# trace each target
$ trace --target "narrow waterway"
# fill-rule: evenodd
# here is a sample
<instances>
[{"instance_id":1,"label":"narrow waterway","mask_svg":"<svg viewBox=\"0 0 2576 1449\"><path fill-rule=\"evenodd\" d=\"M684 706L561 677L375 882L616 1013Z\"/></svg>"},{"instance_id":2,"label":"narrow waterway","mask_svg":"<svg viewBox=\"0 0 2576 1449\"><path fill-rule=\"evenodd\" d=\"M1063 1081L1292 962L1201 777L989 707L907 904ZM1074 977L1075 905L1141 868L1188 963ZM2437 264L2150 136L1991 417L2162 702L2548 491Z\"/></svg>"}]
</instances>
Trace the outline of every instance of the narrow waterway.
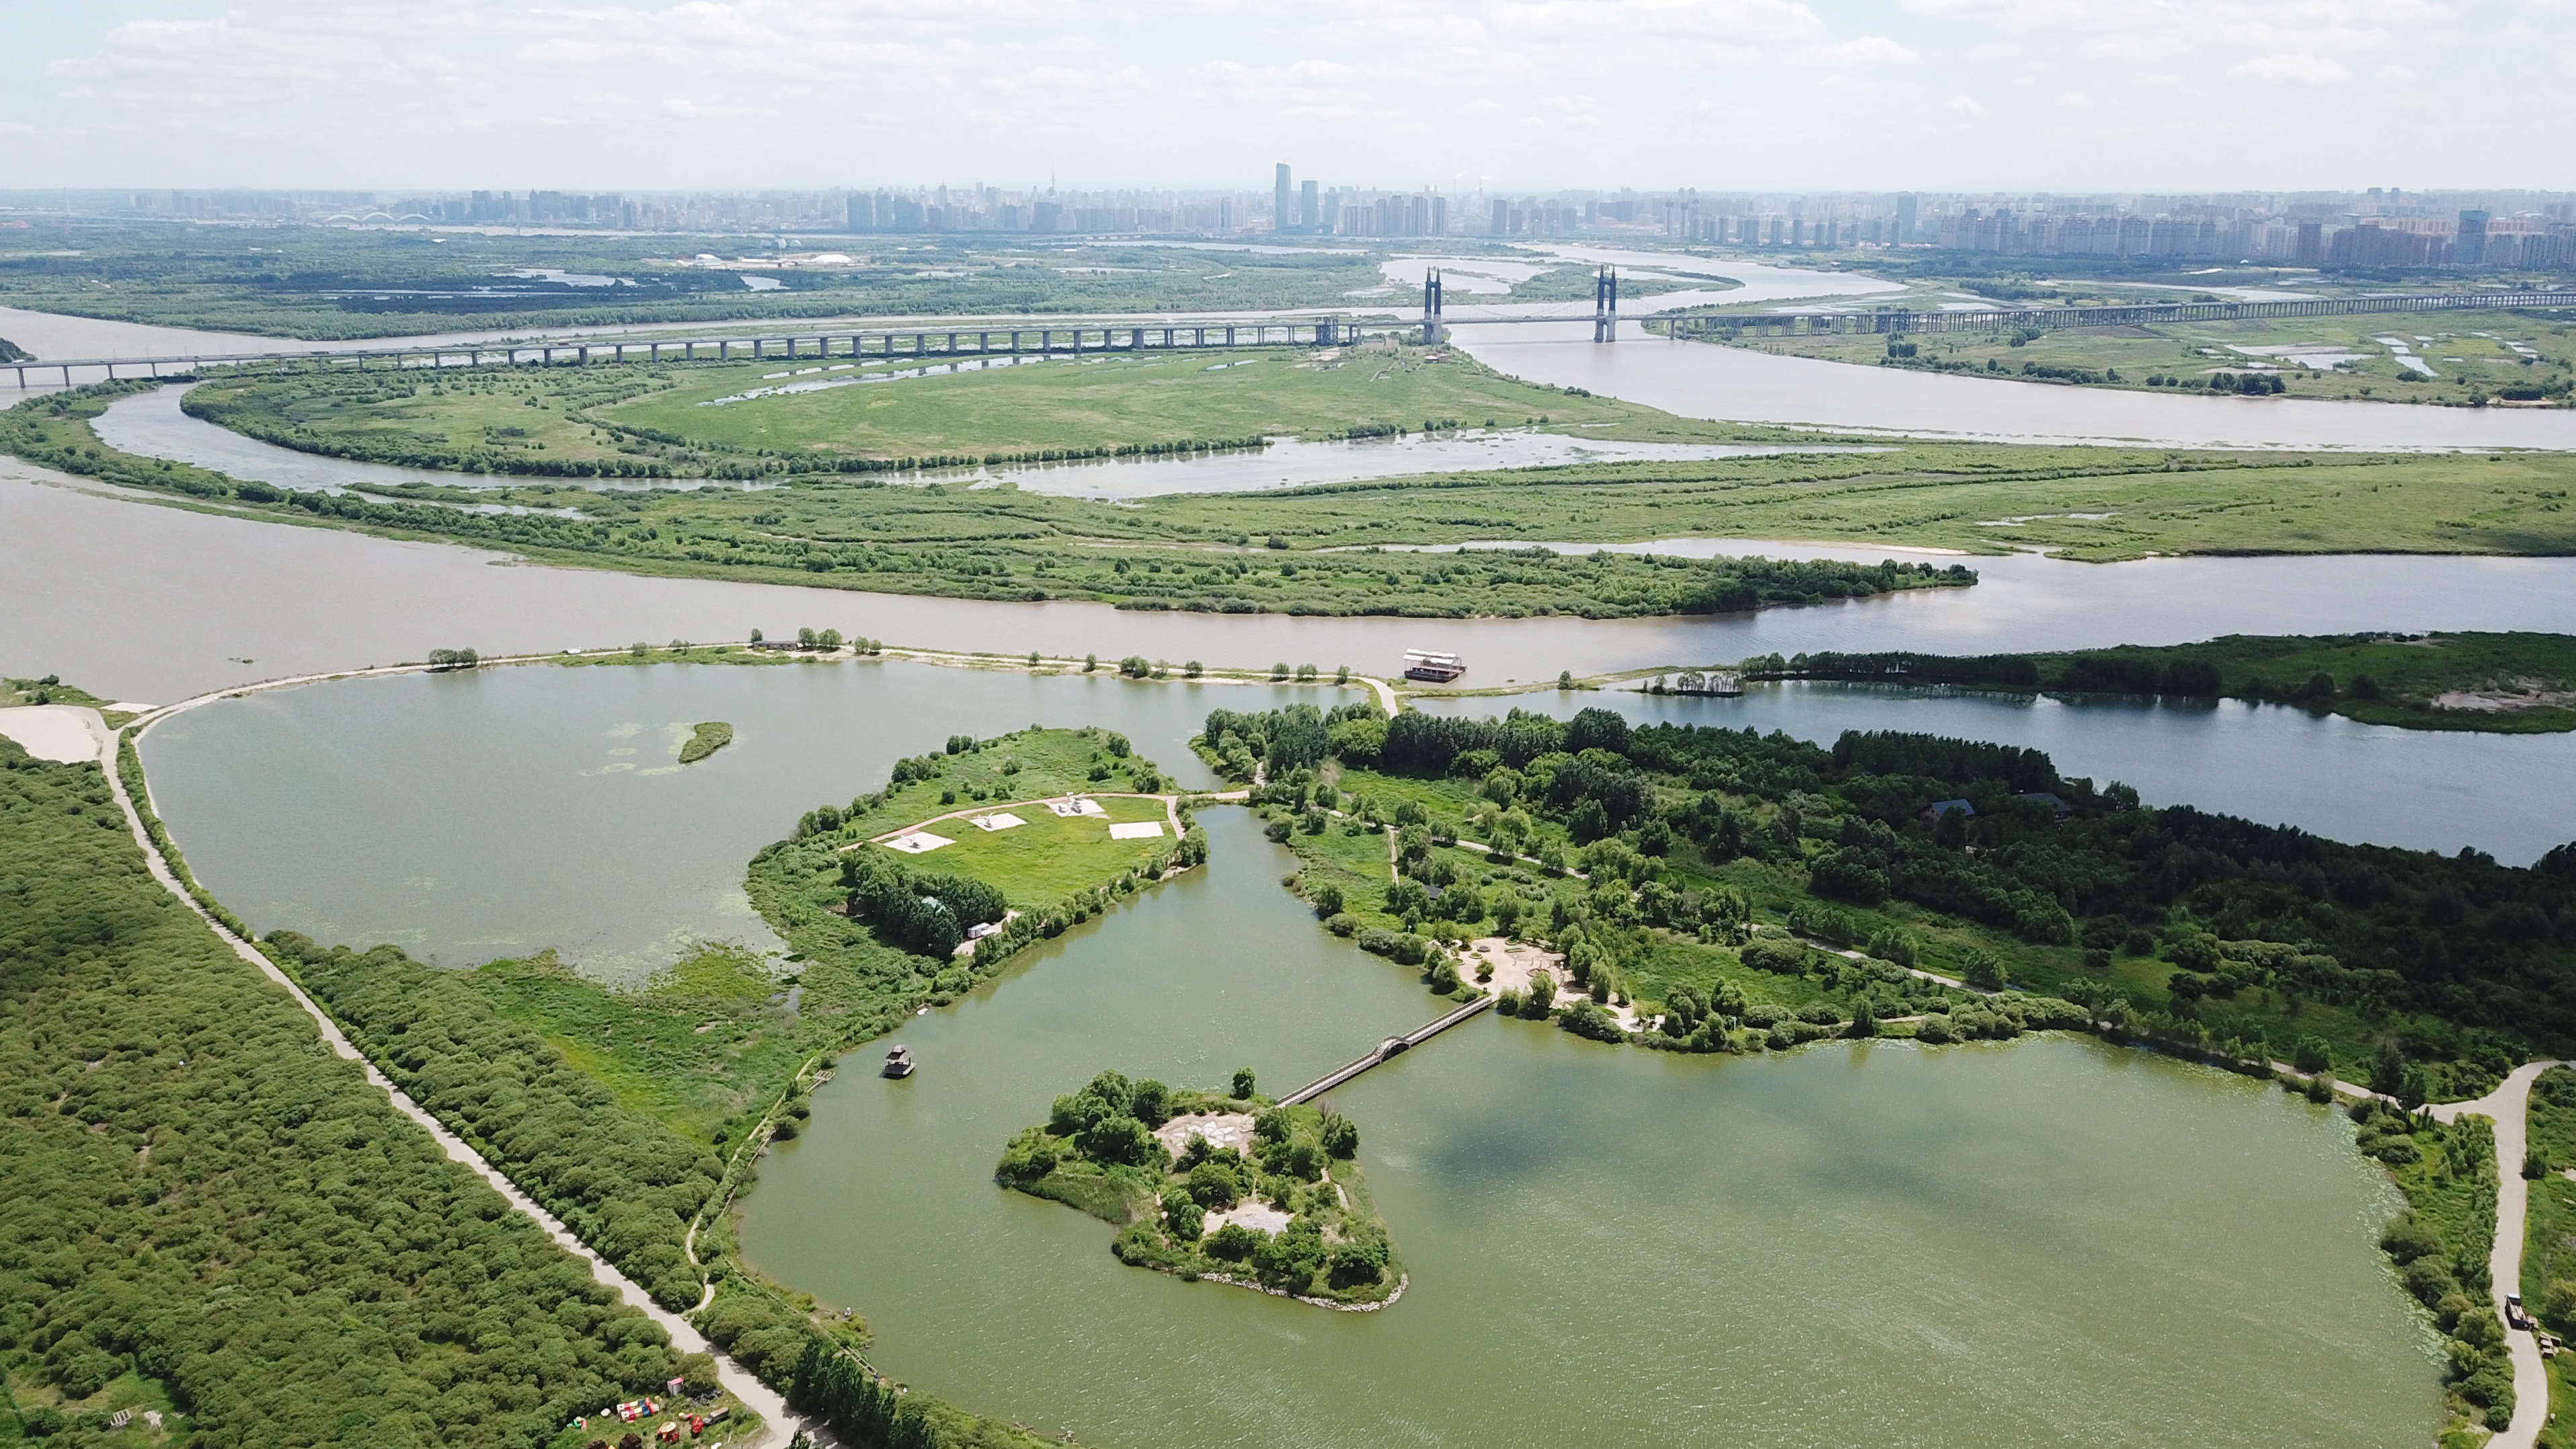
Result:
<instances>
[{"instance_id":1,"label":"narrow waterway","mask_svg":"<svg viewBox=\"0 0 2576 1449\"><path fill-rule=\"evenodd\" d=\"M0 669L23 678L55 673L113 697L162 703L239 682L425 658L431 648L471 646L487 654L743 637L825 627L921 647L1114 659L1130 655L1259 669L1280 661L1390 673L1408 648L1453 649L1469 658L1472 684L1551 681L1560 673L1731 662L1753 654L1898 648L1957 653L2187 642L2222 635L2448 629L2564 630L2576 615L2576 559L2386 556L2158 559L2103 566L2023 556L1969 559L1984 581L1975 587L1739 615L1589 621L1568 617L1460 620L1127 612L1085 602L999 603L524 566L499 553L196 512L107 496L22 464L0 460L0 538L11 540L10 568L0 571ZM1790 556L1927 557L1902 550L1745 541L1741 549Z\"/></svg>"},{"instance_id":2,"label":"narrow waterway","mask_svg":"<svg viewBox=\"0 0 2576 1449\"><path fill-rule=\"evenodd\" d=\"M2160 1446L2217 1442L2342 1449L2420 1445L2438 1424L2437 1379L2411 1312L2372 1243L2394 1200L2333 1115L2237 1078L2079 1040L1947 1049L1828 1045L1776 1060L1688 1058L1600 1047L1533 1024L1483 1017L1333 1095L1363 1128L1362 1162L1412 1279L1403 1300L1380 1314L1343 1314L1118 1265L1105 1223L993 1186L989 1167L1005 1138L1103 1067L1199 1085L1247 1064L1277 1091L1440 1009L1410 976L1323 934L1273 879L1293 861L1239 812L1211 810L1212 865L1028 956L998 982L903 1031L923 1068L901 1084L869 1075L863 1054L820 1092L808 1132L774 1154L746 1208L745 1249L763 1269L869 1317L881 1368L967 1405L1125 1449L1413 1445Z\"/></svg>"},{"instance_id":3,"label":"narrow waterway","mask_svg":"<svg viewBox=\"0 0 2576 1449\"><path fill-rule=\"evenodd\" d=\"M1637 323L1622 324L1617 343L1594 343L1591 322L1479 326L1451 317L1456 342L1478 360L1512 377L1557 386L1574 386L1692 418L2011 442L2223 448L2384 450L2576 449L2576 410L2497 407L2475 409L2350 401L2223 398L1985 379L1775 355L1741 347L1649 337ZM1700 298L1646 298L1633 309L1640 314L1657 305L1734 299L1729 294Z\"/></svg>"}]
</instances>

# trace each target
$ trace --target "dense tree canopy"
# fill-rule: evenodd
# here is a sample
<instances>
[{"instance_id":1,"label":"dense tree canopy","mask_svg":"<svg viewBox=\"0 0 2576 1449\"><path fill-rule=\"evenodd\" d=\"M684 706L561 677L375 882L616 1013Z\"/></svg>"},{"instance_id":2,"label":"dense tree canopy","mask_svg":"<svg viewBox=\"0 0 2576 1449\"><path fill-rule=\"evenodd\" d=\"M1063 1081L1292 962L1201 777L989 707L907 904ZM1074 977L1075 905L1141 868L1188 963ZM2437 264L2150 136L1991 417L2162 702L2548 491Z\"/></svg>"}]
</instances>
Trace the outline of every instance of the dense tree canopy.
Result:
<instances>
[{"instance_id":1,"label":"dense tree canopy","mask_svg":"<svg viewBox=\"0 0 2576 1449\"><path fill-rule=\"evenodd\" d=\"M681 1370L660 1328L628 1308L366 1084L360 1067L332 1056L298 1008L152 881L97 768L42 763L0 740L0 1203L0 1356L74 1400L129 1371L161 1381L201 1445L533 1445L547 1443L569 1417L658 1384Z\"/></svg>"}]
</instances>

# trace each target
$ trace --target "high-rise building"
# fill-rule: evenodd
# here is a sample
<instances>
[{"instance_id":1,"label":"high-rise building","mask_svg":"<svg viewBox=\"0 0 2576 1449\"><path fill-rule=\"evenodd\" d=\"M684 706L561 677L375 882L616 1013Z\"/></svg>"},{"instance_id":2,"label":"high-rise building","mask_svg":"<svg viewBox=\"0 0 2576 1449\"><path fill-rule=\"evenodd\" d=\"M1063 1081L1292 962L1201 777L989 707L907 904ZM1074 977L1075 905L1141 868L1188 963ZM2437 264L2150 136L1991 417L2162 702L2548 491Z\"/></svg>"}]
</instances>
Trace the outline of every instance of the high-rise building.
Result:
<instances>
[{"instance_id":1,"label":"high-rise building","mask_svg":"<svg viewBox=\"0 0 2576 1449\"><path fill-rule=\"evenodd\" d=\"M2485 265L2487 250L2487 227L2490 217L2486 210L2465 209L2458 212L2457 227L2451 257L2456 265L2468 267Z\"/></svg>"},{"instance_id":2,"label":"high-rise building","mask_svg":"<svg viewBox=\"0 0 2576 1449\"><path fill-rule=\"evenodd\" d=\"M1290 230L1292 225L1292 173L1288 162L1276 163L1274 183L1274 231L1283 232Z\"/></svg>"},{"instance_id":3,"label":"high-rise building","mask_svg":"<svg viewBox=\"0 0 2576 1449\"><path fill-rule=\"evenodd\" d=\"M1300 191L1300 220L1302 228L1309 233L1318 232L1323 224L1323 208L1319 185L1315 180L1310 179L1303 182Z\"/></svg>"},{"instance_id":4,"label":"high-rise building","mask_svg":"<svg viewBox=\"0 0 2576 1449\"><path fill-rule=\"evenodd\" d=\"M873 231L877 225L875 198L868 193L853 193L847 198L846 211L846 229L852 233Z\"/></svg>"},{"instance_id":5,"label":"high-rise building","mask_svg":"<svg viewBox=\"0 0 2576 1449\"><path fill-rule=\"evenodd\" d=\"M1913 240L1917 217L1917 197L1910 192L1896 197L1896 233L1894 240L1900 243Z\"/></svg>"}]
</instances>

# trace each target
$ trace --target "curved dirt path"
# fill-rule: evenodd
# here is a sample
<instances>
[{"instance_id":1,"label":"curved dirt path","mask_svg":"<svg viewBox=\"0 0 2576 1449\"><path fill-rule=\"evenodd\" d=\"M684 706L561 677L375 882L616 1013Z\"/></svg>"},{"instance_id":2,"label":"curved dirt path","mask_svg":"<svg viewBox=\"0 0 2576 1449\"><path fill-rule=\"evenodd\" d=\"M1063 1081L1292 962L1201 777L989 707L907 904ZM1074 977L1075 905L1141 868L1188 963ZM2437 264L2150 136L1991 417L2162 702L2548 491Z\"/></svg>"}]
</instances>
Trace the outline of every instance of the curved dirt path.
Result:
<instances>
[{"instance_id":1,"label":"curved dirt path","mask_svg":"<svg viewBox=\"0 0 2576 1449\"><path fill-rule=\"evenodd\" d=\"M715 1359L721 1383L768 1424L768 1434L753 1445L788 1437L808 1426L790 1412L783 1398L706 1341L687 1320L658 1306L641 1287L593 1251L549 1212L521 1191L511 1180L386 1078L348 1039L333 1019L262 953L217 922L191 897L154 846L116 768L112 744L102 741L102 771L154 878L239 957L278 985L305 1011L335 1055L360 1064L369 1083L385 1093L395 1109L428 1131L447 1155L479 1175L517 1211L535 1221L560 1247L585 1261L594 1278L663 1327L679 1353L707 1353Z\"/></svg>"},{"instance_id":2,"label":"curved dirt path","mask_svg":"<svg viewBox=\"0 0 2576 1449\"><path fill-rule=\"evenodd\" d=\"M2478 1099L2433 1105L2429 1109L2438 1120L2451 1123L2464 1115L2484 1115L2493 1121L2499 1172L2496 1237L2490 1254L2491 1300L2500 1318L2505 1317L2505 1295L2519 1291L2527 1221L2529 1183L2521 1174L2528 1141L2527 1125L2528 1095L2534 1079L2558 1061L2541 1059L2515 1068L2495 1090ZM2488 1449L2531 1449L2551 1415L2548 1373L2533 1333L2508 1328L2506 1337L2513 1364L2516 1405L2510 1425L2488 1440Z\"/></svg>"}]
</instances>

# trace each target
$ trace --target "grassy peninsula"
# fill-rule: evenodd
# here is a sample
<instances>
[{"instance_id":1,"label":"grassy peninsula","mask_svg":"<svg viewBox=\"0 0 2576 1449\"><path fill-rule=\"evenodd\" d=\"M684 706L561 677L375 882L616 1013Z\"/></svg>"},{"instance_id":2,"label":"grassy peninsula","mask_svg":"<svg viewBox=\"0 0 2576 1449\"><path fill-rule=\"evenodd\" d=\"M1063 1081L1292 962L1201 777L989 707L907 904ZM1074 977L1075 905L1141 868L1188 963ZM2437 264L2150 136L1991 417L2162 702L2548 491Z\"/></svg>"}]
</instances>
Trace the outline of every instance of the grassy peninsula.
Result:
<instances>
[{"instance_id":1,"label":"grassy peninsula","mask_svg":"<svg viewBox=\"0 0 2576 1449\"><path fill-rule=\"evenodd\" d=\"M280 446L332 456L413 466L540 476L744 477L874 471L871 465L1045 461L1248 445L1282 434L1321 439L1528 425L1593 438L1657 441L1736 441L1747 429L1683 418L1627 402L1514 381L1447 347L1424 348L1384 338L1341 348L1194 351L952 360L870 359L597 365L570 369L461 371L422 382L399 373L317 369L219 377L191 391L189 413Z\"/></svg>"},{"instance_id":2,"label":"grassy peninsula","mask_svg":"<svg viewBox=\"0 0 2576 1449\"><path fill-rule=\"evenodd\" d=\"M1340 1308L1380 1307L1402 1291L1404 1274L1355 1164L1359 1131L1348 1118L1308 1105L1282 1107L1254 1092L1251 1072L1238 1072L1230 1092L1171 1088L1150 1079L1133 1082L1112 1070L1055 1102L1047 1122L1015 1135L996 1168L996 1180L1007 1187L1068 1204L1121 1228L1112 1248L1121 1261L1195 1280L1208 1277Z\"/></svg>"},{"instance_id":3,"label":"grassy peninsula","mask_svg":"<svg viewBox=\"0 0 2576 1449\"><path fill-rule=\"evenodd\" d=\"M953 483L928 486L833 476L760 491L717 489L602 492L566 484L489 490L401 484L376 494L295 492L105 448L87 422L130 385L104 384L0 413L0 449L53 466L254 516L506 548L543 561L650 573L999 600L1090 599L1130 609L1220 613L1387 614L1437 617L1571 615L1594 618L1728 611L1975 584L1967 566L1741 558L1698 560L1608 553L1572 558L1537 549L1455 556L1376 551L1376 544L1480 538L1529 526L1511 519L1509 498L1480 499L1464 510L1419 478L1388 485L1357 521L1342 517L1343 489L1151 499L1133 506ZM1621 481L1620 469L1544 473L1542 493L1564 482ZM1445 522L1426 529L1419 520L1430 505ZM530 512L468 512L493 502ZM1774 468L1813 459L1756 458ZM1578 501L1558 492L1552 508Z\"/></svg>"},{"instance_id":4,"label":"grassy peninsula","mask_svg":"<svg viewBox=\"0 0 2576 1449\"><path fill-rule=\"evenodd\" d=\"M1889 685L2194 698L2233 698L2331 711L2366 723L2410 728L2522 733L2576 730L2576 635L2460 632L2415 635L2229 636L2197 644L1971 657L1902 653L1777 655L1743 661L1749 678L1835 679Z\"/></svg>"}]
</instances>

